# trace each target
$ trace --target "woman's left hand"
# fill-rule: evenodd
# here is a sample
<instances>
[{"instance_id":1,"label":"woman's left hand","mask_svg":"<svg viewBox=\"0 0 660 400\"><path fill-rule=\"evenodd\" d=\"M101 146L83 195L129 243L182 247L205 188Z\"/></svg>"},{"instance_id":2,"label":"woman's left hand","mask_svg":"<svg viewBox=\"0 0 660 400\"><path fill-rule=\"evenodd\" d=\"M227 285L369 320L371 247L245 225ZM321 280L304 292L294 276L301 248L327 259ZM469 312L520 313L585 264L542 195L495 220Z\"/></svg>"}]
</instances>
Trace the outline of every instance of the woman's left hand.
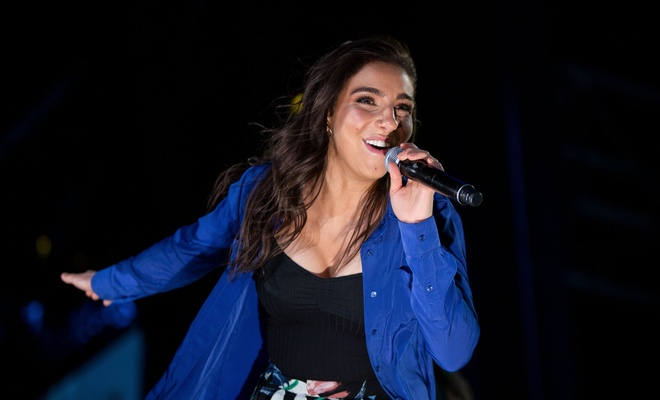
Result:
<instances>
[{"instance_id":1,"label":"woman's left hand","mask_svg":"<svg viewBox=\"0 0 660 400\"><path fill-rule=\"evenodd\" d=\"M435 191L427 186L409 179L403 187L402 175L395 163L391 162L388 168L391 180L390 193L390 197L393 209L398 219L403 222L412 223L416 223L431 217L433 210L433 198ZM429 152L418 148L414 143L404 143L399 146L404 150L397 156L399 160L418 160L426 162L430 166L443 170L445 170L438 160L430 156Z\"/></svg>"}]
</instances>

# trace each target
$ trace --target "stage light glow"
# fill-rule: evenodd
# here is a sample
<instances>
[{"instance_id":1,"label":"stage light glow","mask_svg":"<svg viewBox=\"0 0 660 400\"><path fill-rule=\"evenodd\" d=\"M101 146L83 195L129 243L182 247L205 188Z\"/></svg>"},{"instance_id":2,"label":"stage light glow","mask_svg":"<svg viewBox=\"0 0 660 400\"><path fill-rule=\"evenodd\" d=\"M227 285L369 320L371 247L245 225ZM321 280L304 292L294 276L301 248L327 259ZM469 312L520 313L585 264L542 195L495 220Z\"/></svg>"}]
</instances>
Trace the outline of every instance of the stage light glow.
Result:
<instances>
[{"instance_id":1,"label":"stage light glow","mask_svg":"<svg viewBox=\"0 0 660 400\"><path fill-rule=\"evenodd\" d=\"M52 243L50 238L46 235L41 235L37 237L36 244L36 252L38 257L43 259L48 258L52 250Z\"/></svg>"}]
</instances>

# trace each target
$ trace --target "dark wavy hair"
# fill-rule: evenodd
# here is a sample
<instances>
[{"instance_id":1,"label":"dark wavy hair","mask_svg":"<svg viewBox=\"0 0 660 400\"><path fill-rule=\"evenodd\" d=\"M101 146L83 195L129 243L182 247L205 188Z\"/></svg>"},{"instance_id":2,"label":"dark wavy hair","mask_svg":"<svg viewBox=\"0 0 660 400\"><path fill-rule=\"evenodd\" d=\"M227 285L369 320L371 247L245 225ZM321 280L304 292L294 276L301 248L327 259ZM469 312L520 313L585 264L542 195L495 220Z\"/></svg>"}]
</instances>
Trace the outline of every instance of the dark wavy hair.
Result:
<instances>
[{"instance_id":1,"label":"dark wavy hair","mask_svg":"<svg viewBox=\"0 0 660 400\"><path fill-rule=\"evenodd\" d=\"M300 233L307 220L307 210L319 195L323 182L322 178L326 169L329 140L327 133L327 117L331 115L339 94L349 79L368 63L379 61L395 65L404 70L416 87L417 77L416 68L407 44L388 36L376 35L345 42L321 57L307 70L303 80L302 95L287 103L288 110L278 126L273 128L260 127L266 138L262 155L231 167L219 175L209 198L208 207L210 211L226 195L230 184L249 166L270 163L270 167L250 195L240 232L235 257L230 266L233 273L257 271L263 269L268 260L286 248ZM374 183L365 196L364 206L360 212L356 228L338 265L356 255L361 245L380 223L387 207L389 184L389 177L386 175ZM416 108L413 112L413 138L417 127ZM315 190L307 196L306 190Z\"/></svg>"}]
</instances>

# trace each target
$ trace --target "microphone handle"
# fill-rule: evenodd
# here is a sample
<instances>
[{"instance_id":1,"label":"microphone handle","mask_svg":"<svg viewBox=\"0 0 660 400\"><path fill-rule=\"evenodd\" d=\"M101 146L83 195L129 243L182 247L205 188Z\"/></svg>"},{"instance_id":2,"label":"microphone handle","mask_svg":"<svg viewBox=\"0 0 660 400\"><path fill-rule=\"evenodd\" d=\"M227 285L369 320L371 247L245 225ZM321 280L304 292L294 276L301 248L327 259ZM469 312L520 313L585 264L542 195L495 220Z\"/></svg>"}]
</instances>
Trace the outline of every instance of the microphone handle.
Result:
<instances>
[{"instance_id":1,"label":"microphone handle","mask_svg":"<svg viewBox=\"0 0 660 400\"><path fill-rule=\"evenodd\" d=\"M385 160L385 167L389 172L389 163L394 162L398 167L402 175L417 182L422 183L449 198L456 201L462 205L479 206L483 199L482 194L476 190L472 185L465 183L447 174L441 170L430 166L424 162L407 160L402 162L396 156L404 150L399 147L393 147L386 153Z\"/></svg>"},{"instance_id":2,"label":"microphone handle","mask_svg":"<svg viewBox=\"0 0 660 400\"><path fill-rule=\"evenodd\" d=\"M480 205L483 199L483 195L474 188L474 186L463 182L458 179L451 176L438 169L428 166L426 163L418 161L401 161L397 159L399 168L403 176L426 185L449 198L454 200L463 205L468 205L476 207Z\"/></svg>"}]
</instances>

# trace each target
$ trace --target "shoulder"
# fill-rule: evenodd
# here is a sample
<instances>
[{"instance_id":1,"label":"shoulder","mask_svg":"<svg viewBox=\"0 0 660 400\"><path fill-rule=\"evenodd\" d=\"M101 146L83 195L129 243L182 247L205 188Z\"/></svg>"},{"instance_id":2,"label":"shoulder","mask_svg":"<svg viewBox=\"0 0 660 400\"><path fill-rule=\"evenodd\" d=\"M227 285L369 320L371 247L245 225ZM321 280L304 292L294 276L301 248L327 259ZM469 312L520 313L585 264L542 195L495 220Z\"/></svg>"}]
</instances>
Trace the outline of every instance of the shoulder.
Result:
<instances>
[{"instance_id":1,"label":"shoulder","mask_svg":"<svg viewBox=\"0 0 660 400\"><path fill-rule=\"evenodd\" d=\"M234 187L236 185L244 186L253 187L260 181L261 181L270 169L270 163L266 163L262 164L254 165L248 167L241 175L236 182L233 183Z\"/></svg>"},{"instance_id":2,"label":"shoulder","mask_svg":"<svg viewBox=\"0 0 660 400\"><path fill-rule=\"evenodd\" d=\"M242 203L246 202L248 198L260 181L262 181L270 169L270 163L263 164L253 165L246 168L236 179L230 186L229 189L228 197L232 199L238 199Z\"/></svg>"}]
</instances>

